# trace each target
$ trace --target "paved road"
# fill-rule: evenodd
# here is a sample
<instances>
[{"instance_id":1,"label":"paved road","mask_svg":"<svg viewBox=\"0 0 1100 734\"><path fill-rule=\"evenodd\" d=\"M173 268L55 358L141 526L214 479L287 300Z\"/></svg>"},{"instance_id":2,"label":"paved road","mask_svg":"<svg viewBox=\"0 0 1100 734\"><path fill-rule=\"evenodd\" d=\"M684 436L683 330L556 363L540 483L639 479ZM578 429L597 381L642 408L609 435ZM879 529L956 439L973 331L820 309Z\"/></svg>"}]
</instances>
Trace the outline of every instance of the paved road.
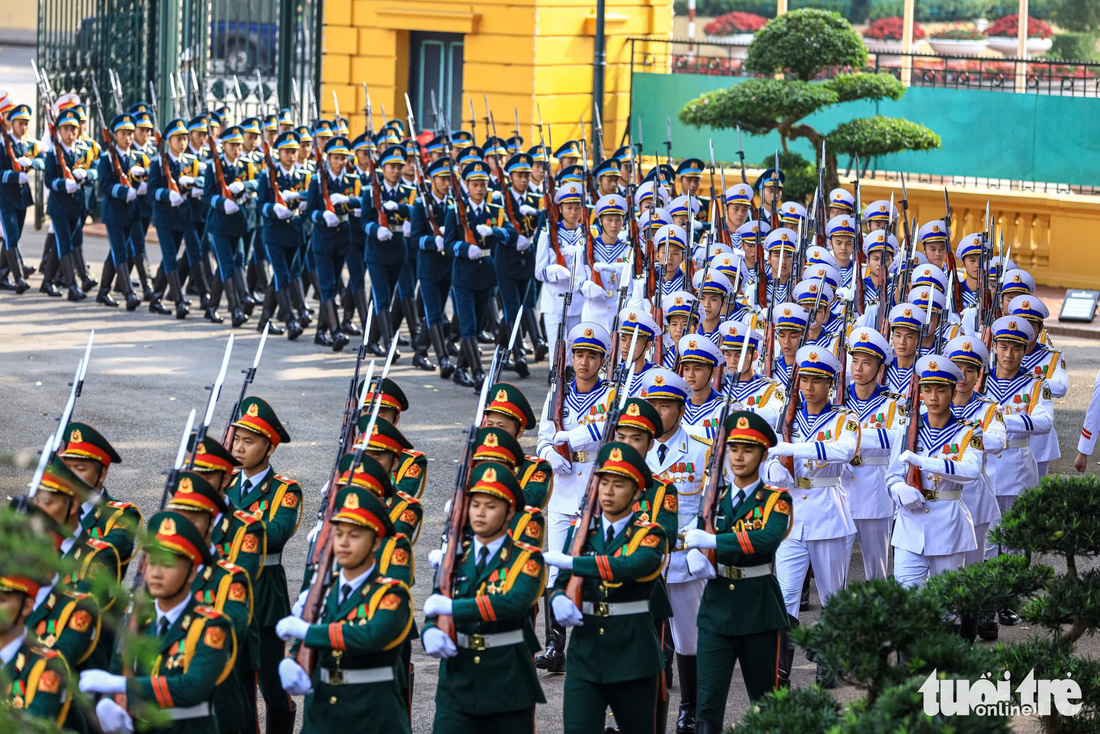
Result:
<instances>
[{"instance_id":1,"label":"paved road","mask_svg":"<svg viewBox=\"0 0 1100 734\"><path fill-rule=\"evenodd\" d=\"M240 385L237 371L250 364L259 337L252 327L233 331L192 317L182 322L141 310L108 309L89 301L77 305L37 294L38 276L31 278L35 289L20 297L0 292L0 387L6 419L0 423L0 491L11 497L23 492L31 472L25 467L51 430L66 398L68 382L91 328L96 330L96 344L82 398L74 416L103 430L123 456L124 462L111 469L109 484L114 494L138 503L147 516L156 510L162 490L162 470L171 463L187 412L205 405L205 386L212 380L229 334L236 336L231 371L214 422L214 432L221 431ZM331 470L342 405L354 364L353 350L338 354L313 346L310 332L294 344L283 338L270 338L252 393L270 400L294 440L276 450L276 470L298 479L307 492L304 525L286 553L289 585L295 590L300 585L305 532L312 524L319 502L318 492ZM414 554L420 570L413 593L421 602L430 592L431 577L426 557L438 539L444 522L442 507L451 491L463 433L475 407L475 395L433 375L411 369L407 355L392 372L413 403L400 425L408 437L430 457L423 532ZM1070 366L1071 388L1066 400L1057 401L1057 425L1065 457L1052 467L1057 472L1071 472L1077 435L1100 359L1095 342L1068 338L1059 340ZM430 732L437 663L423 654L417 644L414 732ZM537 709L539 731L560 731L561 677L542 677L548 704ZM521 385L534 405L540 406L546 391L544 363ZM748 704L742 683L736 677L730 695L726 721L738 720ZM97 271L107 251L104 240L92 238L87 242L87 259ZM796 657L795 686L812 684L814 668L801 654ZM23 243L28 262L35 263L41 250L42 234L29 231ZM853 557L851 580L862 579L862 560ZM860 695L855 689L841 688L834 693L843 701ZM818 609L817 600L802 622L814 622ZM1017 627L1003 635L1007 640L1028 633ZM533 435L523 440L526 450L533 451ZM673 691L673 718L678 695Z\"/></svg>"}]
</instances>

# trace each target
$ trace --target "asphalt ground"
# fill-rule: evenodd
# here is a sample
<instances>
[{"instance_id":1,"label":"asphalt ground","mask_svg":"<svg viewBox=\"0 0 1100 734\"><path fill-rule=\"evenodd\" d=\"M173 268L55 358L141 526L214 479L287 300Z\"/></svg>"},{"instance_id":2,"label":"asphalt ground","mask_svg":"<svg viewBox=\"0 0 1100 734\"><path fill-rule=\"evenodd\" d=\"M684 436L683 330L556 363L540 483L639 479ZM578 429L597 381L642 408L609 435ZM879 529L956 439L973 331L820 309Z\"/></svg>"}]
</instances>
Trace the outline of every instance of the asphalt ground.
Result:
<instances>
[{"instance_id":1,"label":"asphalt ground","mask_svg":"<svg viewBox=\"0 0 1100 734\"><path fill-rule=\"evenodd\" d=\"M68 394L68 385L91 329L95 329L95 345L82 395L73 418L94 425L108 437L123 456L123 462L111 468L108 485L113 495L138 504L147 518L157 509L163 489L163 471L171 465L189 409L201 413L229 335L236 337L229 372L210 432L220 436L241 385L241 370L251 364L259 338L254 320L237 330L192 317L182 321L149 313L145 306L132 313L99 305L90 299L76 305L38 293L39 275L31 277L32 289L22 296L0 291L0 404L4 405L0 429L0 492L9 497L24 493L32 474L34 458L56 423ZM275 451L274 469L299 481L307 493L302 526L284 554L291 592L301 585L306 533L314 522L322 488L333 466L343 403L355 363L354 344L339 355L312 344L312 327L296 342L270 337L251 392L270 401L293 439ZM390 373L409 395L411 405L399 427L429 459L423 528L414 553L419 572L413 590L418 608L430 592L432 577L426 554L437 545L444 523L443 505L451 494L464 435L476 406L476 395L432 374L411 368L408 348ZM1100 360L1096 341L1066 337L1057 340L1068 361L1071 387L1065 399L1056 401L1056 425L1064 457L1052 465L1052 472L1072 473L1078 435ZM416 643L413 658L416 668L413 732L431 731L438 664ZM538 731L561 731L563 677L540 674L548 703L536 709ZM518 383L537 410L546 395L546 362L533 366L532 377L520 382L512 372L503 376ZM738 722L749 704L738 672L730 691L726 722ZM802 688L813 684L814 667L800 652L794 661L793 684ZM28 264L38 264L44 233L27 229L22 246ZM88 238L85 256L97 274L108 250L104 239ZM857 544L848 578L854 583L864 578ZM815 595L801 622L814 623L821 608ZM1002 629L1002 640L1015 640L1029 634L1025 627ZM833 693L842 702L862 695L857 689L841 687ZM673 687L669 731L674 731L679 691ZM1084 638L1082 648L1095 655L1096 640ZM528 452L534 452L533 432L521 441ZM155 260L156 246L150 238L150 251ZM1034 729L1023 721L1021 731Z\"/></svg>"}]
</instances>

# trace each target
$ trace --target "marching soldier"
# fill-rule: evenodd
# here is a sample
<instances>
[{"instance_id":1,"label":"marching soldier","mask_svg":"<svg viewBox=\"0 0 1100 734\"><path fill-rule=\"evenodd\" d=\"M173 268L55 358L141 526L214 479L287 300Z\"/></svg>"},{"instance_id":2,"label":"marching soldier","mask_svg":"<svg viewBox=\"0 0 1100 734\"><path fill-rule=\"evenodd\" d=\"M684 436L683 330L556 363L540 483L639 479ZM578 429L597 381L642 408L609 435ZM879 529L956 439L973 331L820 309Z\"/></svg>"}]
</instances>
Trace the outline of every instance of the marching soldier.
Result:
<instances>
[{"instance_id":1,"label":"marching soldier","mask_svg":"<svg viewBox=\"0 0 1100 734\"><path fill-rule=\"evenodd\" d=\"M49 150L45 156L44 185L51 190L47 202L47 211L54 229L54 237L59 266L63 277L68 284L68 301L77 302L85 299L88 295L79 287L73 262L73 245L80 222L87 214L82 188L88 183L87 170L79 167L79 152L75 147L79 118L75 110L70 108L61 112L56 121L57 134L62 150ZM54 274L49 267L43 269L43 288L47 295L61 295L50 283ZM64 169L60 161L64 158ZM67 169L69 176L64 175Z\"/></svg>"},{"instance_id":2,"label":"marching soldier","mask_svg":"<svg viewBox=\"0 0 1100 734\"><path fill-rule=\"evenodd\" d=\"M535 426L536 420L529 402L519 389L507 383L497 383L489 387L482 427L502 428L518 441L522 438L525 432ZM524 494L524 505L544 510L551 495L553 471L549 462L537 456L521 456L516 469L516 475Z\"/></svg>"},{"instance_id":3,"label":"marching soldier","mask_svg":"<svg viewBox=\"0 0 1100 734\"><path fill-rule=\"evenodd\" d=\"M692 437L713 441L717 431L722 402L722 396L712 386L719 363L723 362L722 351L709 339L703 338L698 335L684 335L680 340L678 347L680 373L693 394L685 403L685 411L681 422L685 431Z\"/></svg>"},{"instance_id":4,"label":"marching soldier","mask_svg":"<svg viewBox=\"0 0 1100 734\"><path fill-rule=\"evenodd\" d=\"M409 497L419 499L422 495L426 484L428 465L428 458L424 453L405 447L395 461L392 473L395 487ZM409 409L409 402L403 390L391 378L384 378L376 388L377 392L368 392L364 398L364 415L369 415L369 407L377 398L380 402L378 416L396 427L403 413ZM362 382L359 387L360 392L367 387Z\"/></svg>"},{"instance_id":5,"label":"marching soldier","mask_svg":"<svg viewBox=\"0 0 1100 734\"><path fill-rule=\"evenodd\" d=\"M130 265L129 238L131 229L140 216L137 200L142 184L135 185L130 179L130 169L138 165L130 150L135 127L133 115L123 114L113 118L110 129L114 139L110 143L115 150L100 158L97 178L101 203L101 219L106 227L110 246L110 251L100 279L100 290L96 300L103 305L117 307L118 303L109 295L117 275L119 288L125 294L127 311L134 311L143 302L134 294L129 277Z\"/></svg>"},{"instance_id":6,"label":"marching soldier","mask_svg":"<svg viewBox=\"0 0 1100 734\"><path fill-rule=\"evenodd\" d=\"M231 619L214 608L197 604L192 591L192 584L202 566L212 564L211 552L203 537L187 518L177 512L161 512L151 518L150 527L155 529L155 544L160 552L152 557L144 569L145 588L154 603L140 605L136 630L155 645L156 655L151 661L140 659L129 677L120 674L132 664L118 653L112 658L110 670L87 670L81 673L80 688L84 693L105 695L95 708L103 731L133 731L132 715L110 696L126 695L128 702L140 702L160 710L172 723L163 730L175 734L187 734L217 731L217 722L213 705L216 688L231 674L235 659L237 643Z\"/></svg>"},{"instance_id":7,"label":"marching soldier","mask_svg":"<svg viewBox=\"0 0 1100 734\"><path fill-rule=\"evenodd\" d=\"M483 731L534 732L534 708L545 700L525 639L525 629L545 585L545 568L538 547L514 540L509 532L524 500L522 490L508 466L491 461L477 464L470 475L468 517L473 537L463 541L463 555L456 568L456 583L452 597L442 594L437 585L423 606L427 624L422 636L426 653L441 659L433 731L441 733ZM454 640L436 626L440 615L453 617L456 632ZM508 696L495 695L502 679L510 682Z\"/></svg>"},{"instance_id":8,"label":"marching soldier","mask_svg":"<svg viewBox=\"0 0 1100 734\"><path fill-rule=\"evenodd\" d=\"M806 309L796 303L787 302L778 304L775 309L775 315L768 318L775 322L776 342L779 348L772 365L771 378L782 384L789 384L790 376L797 359L797 352L802 335L807 326L809 316Z\"/></svg>"},{"instance_id":9,"label":"marching soldier","mask_svg":"<svg viewBox=\"0 0 1100 734\"><path fill-rule=\"evenodd\" d=\"M31 108L27 104L13 105L5 93L0 99L0 132L5 140L5 145L0 147L0 230L3 236L4 263L9 270L11 284L4 283L7 289L22 295L30 286L25 279L34 271L24 265L18 246L24 225L27 209L34 203L29 184L28 175L38 154L35 144L25 136L31 117Z\"/></svg>"},{"instance_id":10,"label":"marching soldier","mask_svg":"<svg viewBox=\"0 0 1100 734\"><path fill-rule=\"evenodd\" d=\"M191 207L188 203L185 181L189 180L193 192L195 180L200 174L197 159L185 152L188 130L182 119L173 119L163 130L164 160L157 160L149 172L148 182L152 201L152 223L155 228L162 256L160 274L168 286L167 295L175 304L175 314L178 319L185 318L190 313L182 284L181 269L177 261L181 244L185 244L187 257L198 272L201 249L193 231ZM161 301L158 296L150 305L151 309Z\"/></svg>"},{"instance_id":11,"label":"marching soldier","mask_svg":"<svg viewBox=\"0 0 1100 734\"><path fill-rule=\"evenodd\" d=\"M775 570L777 549L788 534L792 521L791 497L786 490L765 484L760 472L770 448L778 442L770 425L759 414L737 410L726 418L726 461L731 481L720 488L714 520L715 533L708 532L701 523L684 534L688 568L707 579L698 616L698 626L701 631L698 661L698 707L695 730L700 734L715 734L722 730L728 693L735 664L740 662L749 701L756 701L781 685L779 658L789 624ZM714 551L714 564L702 551Z\"/></svg>"},{"instance_id":12,"label":"marching soldier","mask_svg":"<svg viewBox=\"0 0 1100 734\"><path fill-rule=\"evenodd\" d=\"M486 462L495 462L506 466L513 474L518 482L517 468L524 457L521 445L505 428L483 427L478 430L472 460L476 464ZM545 520L540 507L525 505L516 509L508 528L510 537L541 549L545 531ZM429 562L435 569L442 556L430 554Z\"/></svg>"},{"instance_id":13,"label":"marching soldier","mask_svg":"<svg viewBox=\"0 0 1100 734\"><path fill-rule=\"evenodd\" d=\"M863 249L866 260L867 270L864 279L864 300L865 314L877 314L877 308L883 307L880 300L886 297L885 292L881 294L877 290L885 284L885 274L891 266L892 260L898 249L898 243L894 236L883 231L870 234L863 239Z\"/></svg>"},{"instance_id":14,"label":"marching soldier","mask_svg":"<svg viewBox=\"0 0 1100 734\"><path fill-rule=\"evenodd\" d=\"M566 334L570 333L580 321L585 299L579 293L583 281L579 276L581 269L577 267L578 277L571 283L575 258L584 258L586 231L581 224L581 203L583 199L583 188L579 185L570 183L556 190L554 205L560 209L561 217L556 235L558 248L554 250L549 232L545 228L537 235L535 273L536 279L544 284L540 304L547 335L553 340L564 314ZM564 298L571 285L574 293L568 312L564 313Z\"/></svg>"},{"instance_id":15,"label":"marching soldier","mask_svg":"<svg viewBox=\"0 0 1100 734\"><path fill-rule=\"evenodd\" d=\"M612 442L601 448L594 469L599 474L598 509L589 528L571 527L563 547L568 549L576 532L586 534L583 553L575 557L566 552L550 550L543 554L547 564L560 569L552 594L552 607L557 620L574 628L566 656L566 677L563 706L564 731L570 734L586 734L602 729L609 706L621 731L641 732L654 731L661 692L662 653L649 603L668 553L668 542L660 525L641 520L632 509L652 477L643 457L628 444ZM582 580L580 608L565 592L574 575Z\"/></svg>"},{"instance_id":16,"label":"marching soldier","mask_svg":"<svg viewBox=\"0 0 1100 734\"><path fill-rule=\"evenodd\" d=\"M833 258L841 279L840 285L847 288L854 288L857 278L863 277L856 266L856 260L853 256L855 236L855 220L848 212L831 218L826 225L825 231Z\"/></svg>"},{"instance_id":17,"label":"marching soldier","mask_svg":"<svg viewBox=\"0 0 1100 734\"><path fill-rule=\"evenodd\" d=\"M678 345L680 340L686 332L688 322L694 315L696 301L694 295L687 291L682 290L669 293L667 297L669 305L663 309L667 329L669 345L665 348L663 357L660 364L667 369L675 369L679 359Z\"/></svg>"},{"instance_id":18,"label":"marching soldier","mask_svg":"<svg viewBox=\"0 0 1100 734\"><path fill-rule=\"evenodd\" d=\"M446 347L444 309L450 294L453 252L446 247L444 234L451 184L451 161L442 156L431 163L426 172L430 182L430 197L418 197L412 208L410 232L411 241L417 246L416 271L420 284L420 292L425 311L425 326L439 366L441 379L448 379L453 376L455 368Z\"/></svg>"},{"instance_id":19,"label":"marching soldier","mask_svg":"<svg viewBox=\"0 0 1100 734\"><path fill-rule=\"evenodd\" d=\"M543 341L538 331L533 289L534 285L535 251L532 247L539 216L540 197L530 191L529 185L533 159L525 153L516 153L506 162L505 169L510 184L494 195L494 202L499 202L506 218L516 232L515 241L499 247L494 257L496 281L504 316L497 335L498 344L506 345L521 304L524 308L523 321L536 346ZM521 379L530 375L525 355L522 336L518 336L511 356L505 365L513 367ZM505 204L504 195L511 196L511 201ZM543 342L542 349L544 357L546 348Z\"/></svg>"},{"instance_id":20,"label":"marching soldier","mask_svg":"<svg viewBox=\"0 0 1100 734\"><path fill-rule=\"evenodd\" d=\"M922 412L918 415L907 415L906 420L919 420L916 446L910 448L901 440L895 442L886 474L886 485L898 505L892 542L895 548L894 577L905 587L921 586L930 576L963 567L966 552L976 549L973 520L962 498L962 485L978 479L983 464L981 429L958 420L951 411L955 385L963 378L958 367L942 355L933 354L921 358L917 365ZM908 483L907 473L912 465L918 472L917 487Z\"/></svg>"},{"instance_id":21,"label":"marching soldier","mask_svg":"<svg viewBox=\"0 0 1100 734\"><path fill-rule=\"evenodd\" d=\"M270 406L260 398L249 397L242 401L240 415L234 423L232 454L242 464L234 482L225 493L235 508L249 513L266 523L266 553L263 571L254 585L255 610L254 623L259 629L259 685L265 701L269 734L289 733L293 727L296 707L280 686L277 675L278 662L284 656L285 648L275 630L275 624L289 613L290 605L282 556L284 548L296 532L302 513L302 488L293 480L277 475L269 462L273 452L282 443L289 443L290 437Z\"/></svg>"},{"instance_id":22,"label":"marching soldier","mask_svg":"<svg viewBox=\"0 0 1100 734\"><path fill-rule=\"evenodd\" d=\"M743 321L729 320L721 325L722 337L720 348L725 360L726 373L723 379L723 384L733 379L732 394L734 403L742 409L758 414L771 426L777 425L784 397L783 389L777 382L756 372L754 364L758 356L762 336ZM747 350L741 371L737 374L737 367L741 362L741 350Z\"/></svg>"},{"instance_id":23,"label":"marching soldier","mask_svg":"<svg viewBox=\"0 0 1100 734\"><path fill-rule=\"evenodd\" d=\"M275 191L268 175L260 178L257 193L257 204L261 219L261 241L272 268L272 282L265 297L258 328L261 332L274 314L275 302L286 317L285 333L292 342L303 333L303 326L295 315L290 296L293 288L292 269L304 238L301 213L307 203L304 195L308 193L306 176L294 166L295 157L300 146L297 134L286 131L277 137L274 144L278 160L275 164ZM273 333L280 334L283 330L272 324Z\"/></svg>"},{"instance_id":24,"label":"marching soldier","mask_svg":"<svg viewBox=\"0 0 1100 734\"><path fill-rule=\"evenodd\" d=\"M364 444L364 453L375 460L392 479L396 474L404 452L411 450L413 446L394 425L384 418L378 417L373 425L371 434ZM395 488L393 493L385 497L386 504L390 509L390 519L396 533L404 534L413 544L417 540L423 515L423 508L419 500ZM370 416L363 416L358 420L357 429L360 443L366 438L363 434L370 425L371 420Z\"/></svg>"},{"instance_id":25,"label":"marching soldier","mask_svg":"<svg viewBox=\"0 0 1100 734\"><path fill-rule=\"evenodd\" d=\"M619 333L620 361L628 365L628 369L633 373L630 386L630 396L641 394L646 374L660 366L648 360L649 346L658 333L660 328L645 309L629 307L619 313ZM636 343L632 353L630 344L633 339ZM634 332L638 332L636 340L634 338Z\"/></svg>"},{"instance_id":26,"label":"marching soldier","mask_svg":"<svg viewBox=\"0 0 1100 734\"><path fill-rule=\"evenodd\" d=\"M1050 316L1048 308L1041 299L1033 295L1013 297L1005 314L1023 317L1032 327L1035 336L1028 343L1021 363L1023 368L1046 381L1053 399L1063 399L1069 388L1068 376L1064 355L1052 347L1042 343L1043 321ZM1031 441L1040 479L1046 475L1051 461L1057 460L1061 455L1056 432L1053 427L1048 432L1035 434Z\"/></svg>"},{"instance_id":27,"label":"marching soldier","mask_svg":"<svg viewBox=\"0 0 1100 734\"><path fill-rule=\"evenodd\" d=\"M721 340L720 325L724 318L727 299L733 294L733 286L725 275L715 269L708 272L699 271L695 274L692 285L698 296L698 302L701 314L697 328L697 333L709 339L716 344Z\"/></svg>"},{"instance_id":28,"label":"marching soldier","mask_svg":"<svg viewBox=\"0 0 1100 734\"><path fill-rule=\"evenodd\" d=\"M739 247L745 251L752 250L756 244L755 239L750 242L744 236L745 231L754 237L766 235L770 229L770 224L761 219L752 222L748 221L753 211L753 188L745 182L730 186L724 193L725 209L724 215L727 223L727 227L731 234L731 247Z\"/></svg>"},{"instance_id":29,"label":"marching soldier","mask_svg":"<svg viewBox=\"0 0 1100 734\"><path fill-rule=\"evenodd\" d=\"M307 695L303 727L304 734L339 731L392 732L409 734L411 723L396 671L402 647L414 625L410 589L401 581L380 575L374 551L394 532L383 503L369 490L354 485L339 490L333 515L334 555L340 569L324 602L320 618L313 625L295 616L287 616L278 623L281 638L295 641L290 651L295 655L302 644L316 651L317 661L311 676L290 657L283 659L277 670L285 690L292 695Z\"/></svg>"},{"instance_id":30,"label":"marching soldier","mask_svg":"<svg viewBox=\"0 0 1100 734\"><path fill-rule=\"evenodd\" d=\"M841 187L832 189L829 193L827 211L827 216L830 221L838 216L847 215L852 216L855 211L855 198L852 193Z\"/></svg>"},{"instance_id":31,"label":"marching soldier","mask_svg":"<svg viewBox=\"0 0 1100 734\"><path fill-rule=\"evenodd\" d=\"M884 386L891 392L901 397L906 397L909 391L912 375L918 356L920 333L928 318L922 308L910 303L902 303L893 307L889 313L889 322L893 357L886 362Z\"/></svg>"}]
</instances>

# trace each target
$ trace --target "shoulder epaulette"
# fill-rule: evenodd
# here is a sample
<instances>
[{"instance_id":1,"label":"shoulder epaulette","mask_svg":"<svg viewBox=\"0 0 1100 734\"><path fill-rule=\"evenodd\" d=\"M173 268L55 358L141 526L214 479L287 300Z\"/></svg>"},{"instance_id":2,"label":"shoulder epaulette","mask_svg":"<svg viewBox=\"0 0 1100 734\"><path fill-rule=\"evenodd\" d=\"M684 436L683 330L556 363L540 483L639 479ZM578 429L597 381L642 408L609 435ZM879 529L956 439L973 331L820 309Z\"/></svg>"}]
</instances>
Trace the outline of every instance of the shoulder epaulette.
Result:
<instances>
[{"instance_id":1,"label":"shoulder epaulette","mask_svg":"<svg viewBox=\"0 0 1100 734\"><path fill-rule=\"evenodd\" d=\"M423 457L426 455L422 452L410 449L406 449L404 453L409 456L414 457Z\"/></svg>"},{"instance_id":2,"label":"shoulder epaulette","mask_svg":"<svg viewBox=\"0 0 1100 734\"><path fill-rule=\"evenodd\" d=\"M644 528L649 529L659 528L661 527L658 523L638 521L634 523L635 526Z\"/></svg>"},{"instance_id":3,"label":"shoulder epaulette","mask_svg":"<svg viewBox=\"0 0 1100 734\"><path fill-rule=\"evenodd\" d=\"M785 488L771 485L762 485L764 489L773 492L781 493L789 491Z\"/></svg>"},{"instance_id":4,"label":"shoulder epaulette","mask_svg":"<svg viewBox=\"0 0 1100 734\"><path fill-rule=\"evenodd\" d=\"M378 577L375 582L381 585L392 586L396 587L405 585L399 580L394 578L388 577Z\"/></svg>"},{"instance_id":5,"label":"shoulder epaulette","mask_svg":"<svg viewBox=\"0 0 1100 734\"><path fill-rule=\"evenodd\" d=\"M137 509L136 505L132 503L123 501L115 501L113 500L106 503L109 507L120 510Z\"/></svg>"},{"instance_id":6,"label":"shoulder epaulette","mask_svg":"<svg viewBox=\"0 0 1100 734\"><path fill-rule=\"evenodd\" d=\"M111 544L99 539L90 538L86 541L86 545L98 551L113 549Z\"/></svg>"},{"instance_id":7,"label":"shoulder epaulette","mask_svg":"<svg viewBox=\"0 0 1100 734\"><path fill-rule=\"evenodd\" d=\"M198 605L194 607L195 613L208 619L217 620L224 618L224 614L213 607Z\"/></svg>"},{"instance_id":8,"label":"shoulder epaulette","mask_svg":"<svg viewBox=\"0 0 1100 734\"><path fill-rule=\"evenodd\" d=\"M524 505L524 511L528 513L535 514L541 514L542 510L538 507L529 505Z\"/></svg>"},{"instance_id":9,"label":"shoulder epaulette","mask_svg":"<svg viewBox=\"0 0 1100 734\"><path fill-rule=\"evenodd\" d=\"M422 503L417 499L397 489L396 495L402 500L412 505L421 505Z\"/></svg>"},{"instance_id":10,"label":"shoulder epaulette","mask_svg":"<svg viewBox=\"0 0 1100 734\"><path fill-rule=\"evenodd\" d=\"M289 485L299 485L296 481L290 478L279 475L275 475L274 478L280 481Z\"/></svg>"},{"instance_id":11,"label":"shoulder epaulette","mask_svg":"<svg viewBox=\"0 0 1100 734\"><path fill-rule=\"evenodd\" d=\"M64 591L64 595L73 599L79 601L83 600L87 598L91 598L90 594L72 589L67 589Z\"/></svg>"},{"instance_id":12,"label":"shoulder epaulette","mask_svg":"<svg viewBox=\"0 0 1100 734\"><path fill-rule=\"evenodd\" d=\"M689 434L690 438L703 444L707 446L713 446L713 439L708 438L695 435Z\"/></svg>"},{"instance_id":13,"label":"shoulder epaulette","mask_svg":"<svg viewBox=\"0 0 1100 734\"><path fill-rule=\"evenodd\" d=\"M529 544L519 541L514 541L512 545L520 550L529 552L533 553L537 552L541 552L541 549Z\"/></svg>"},{"instance_id":14,"label":"shoulder epaulette","mask_svg":"<svg viewBox=\"0 0 1100 734\"><path fill-rule=\"evenodd\" d=\"M234 510L234 517L243 522L248 526L261 521L253 517L252 515L241 510Z\"/></svg>"},{"instance_id":15,"label":"shoulder epaulette","mask_svg":"<svg viewBox=\"0 0 1100 734\"><path fill-rule=\"evenodd\" d=\"M888 391L883 391L883 395L887 396L889 398L896 400L903 400L904 396L902 394Z\"/></svg>"},{"instance_id":16,"label":"shoulder epaulette","mask_svg":"<svg viewBox=\"0 0 1100 734\"><path fill-rule=\"evenodd\" d=\"M216 564L225 570L235 574L244 572L244 568L224 559L219 559Z\"/></svg>"}]
</instances>

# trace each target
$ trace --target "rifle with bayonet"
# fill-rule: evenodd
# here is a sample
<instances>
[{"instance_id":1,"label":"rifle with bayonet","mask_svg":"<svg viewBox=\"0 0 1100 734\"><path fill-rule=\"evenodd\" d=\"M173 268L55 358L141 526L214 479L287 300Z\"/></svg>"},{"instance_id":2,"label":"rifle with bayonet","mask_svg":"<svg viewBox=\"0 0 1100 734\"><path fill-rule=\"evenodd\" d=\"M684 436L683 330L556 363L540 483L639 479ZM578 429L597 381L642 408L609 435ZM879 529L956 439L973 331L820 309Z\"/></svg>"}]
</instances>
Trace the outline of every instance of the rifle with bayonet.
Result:
<instances>
[{"instance_id":1,"label":"rifle with bayonet","mask_svg":"<svg viewBox=\"0 0 1100 734\"><path fill-rule=\"evenodd\" d=\"M749 333L746 329L742 341L736 374L730 374L723 390L723 403L716 432L714 447L709 455L706 470L706 477L702 507L702 514L705 530L712 534L716 532L716 522L722 483L725 473L725 458L728 432L725 424L730 412L733 399L734 389L744 368ZM716 551L712 549L703 552L717 568Z\"/></svg>"},{"instance_id":2,"label":"rifle with bayonet","mask_svg":"<svg viewBox=\"0 0 1100 734\"><path fill-rule=\"evenodd\" d=\"M862 214L861 205L861 190L859 176L859 160L856 156L856 178L854 183L855 195L855 205L853 215L855 222L855 234L853 240L853 256L855 258L854 285L857 312L862 316L866 311L865 295L864 270L866 259L863 250ZM880 254L880 266L884 258Z\"/></svg>"},{"instance_id":3,"label":"rifle with bayonet","mask_svg":"<svg viewBox=\"0 0 1100 734\"><path fill-rule=\"evenodd\" d=\"M555 264L565 267L566 262L559 243L559 233L560 213L555 199L556 189L554 177L548 166L545 177L545 187L543 195L544 203L544 208L546 212L545 223L548 242L553 253ZM543 124L540 107L538 110L539 121L538 126L540 148L550 156L543 134Z\"/></svg>"},{"instance_id":4,"label":"rifle with bayonet","mask_svg":"<svg viewBox=\"0 0 1100 734\"><path fill-rule=\"evenodd\" d=\"M413 155L415 171L415 179L418 196L424 205L426 217L434 236L441 236L442 231L436 218L433 203L434 199L431 193L433 187L426 180L420 155ZM416 136L415 120L412 105L407 93L405 94L407 113L407 123L409 127L409 137L415 140Z\"/></svg>"},{"instance_id":5,"label":"rifle with bayonet","mask_svg":"<svg viewBox=\"0 0 1100 734\"><path fill-rule=\"evenodd\" d=\"M710 159L709 172L710 186L712 194L711 207L712 230L720 243L732 247L732 241L728 223L725 214L725 192L716 190L714 177L716 166L712 139L710 142Z\"/></svg>"},{"instance_id":6,"label":"rifle with bayonet","mask_svg":"<svg viewBox=\"0 0 1100 734\"><path fill-rule=\"evenodd\" d=\"M93 92L96 102L96 109L102 137L120 185L128 187L132 186L127 170L123 169L121 159L113 137L110 132L103 115L103 104L96 81L92 79Z\"/></svg>"},{"instance_id":7,"label":"rifle with bayonet","mask_svg":"<svg viewBox=\"0 0 1100 734\"><path fill-rule=\"evenodd\" d=\"M230 412L230 420L227 424L224 433L222 443L227 449L231 449L234 436L236 432L235 422L241 405L247 394L248 390L254 379L261 360L268 335L269 324L265 324L252 364L248 367L241 370L244 377L239 395Z\"/></svg>"},{"instance_id":8,"label":"rifle with bayonet","mask_svg":"<svg viewBox=\"0 0 1100 734\"><path fill-rule=\"evenodd\" d=\"M65 157L58 133L56 122L57 118L54 112L53 106L55 101L48 81L44 74L40 72L33 58L31 63L39 90L43 100L43 107L50 139L54 151L63 177L68 180L75 180ZM18 162L13 150L11 136L4 132L0 131L4 138L9 161L11 162L12 170L17 173L23 172L23 168Z\"/></svg>"},{"instance_id":9,"label":"rifle with bayonet","mask_svg":"<svg viewBox=\"0 0 1100 734\"><path fill-rule=\"evenodd\" d=\"M573 257L568 286L563 298L561 314L554 349L551 373L551 398L550 415L556 431L564 431L564 423L566 380L567 340L566 323L576 285L577 269L580 257ZM566 460L570 460L570 453L566 444L554 446L554 450Z\"/></svg>"},{"instance_id":10,"label":"rifle with bayonet","mask_svg":"<svg viewBox=\"0 0 1100 734\"><path fill-rule=\"evenodd\" d=\"M944 189L945 216L946 250L948 266L951 273L958 274L958 265L952 241L951 226L951 220L952 216L947 188ZM955 309L954 313L961 315L965 307L962 289L962 278L956 277L947 293Z\"/></svg>"},{"instance_id":11,"label":"rifle with bayonet","mask_svg":"<svg viewBox=\"0 0 1100 734\"><path fill-rule=\"evenodd\" d=\"M741 132L739 124L737 124L736 129L738 141L738 153L742 183L747 184L747 180L745 162L745 155L743 145ZM713 150L712 152L712 159L713 157Z\"/></svg>"},{"instance_id":12,"label":"rifle with bayonet","mask_svg":"<svg viewBox=\"0 0 1100 734\"><path fill-rule=\"evenodd\" d=\"M202 421L199 426L194 444L195 450L202 444L207 434L221 392L233 346L234 338L231 333L227 342L218 374L213 384L208 387L210 393ZM189 457L187 463L187 470L191 470L194 466L197 454L193 452ZM230 422L236 421L236 415L231 415ZM164 506L164 501L162 501L161 510ZM225 446L231 449L231 444Z\"/></svg>"}]
</instances>

